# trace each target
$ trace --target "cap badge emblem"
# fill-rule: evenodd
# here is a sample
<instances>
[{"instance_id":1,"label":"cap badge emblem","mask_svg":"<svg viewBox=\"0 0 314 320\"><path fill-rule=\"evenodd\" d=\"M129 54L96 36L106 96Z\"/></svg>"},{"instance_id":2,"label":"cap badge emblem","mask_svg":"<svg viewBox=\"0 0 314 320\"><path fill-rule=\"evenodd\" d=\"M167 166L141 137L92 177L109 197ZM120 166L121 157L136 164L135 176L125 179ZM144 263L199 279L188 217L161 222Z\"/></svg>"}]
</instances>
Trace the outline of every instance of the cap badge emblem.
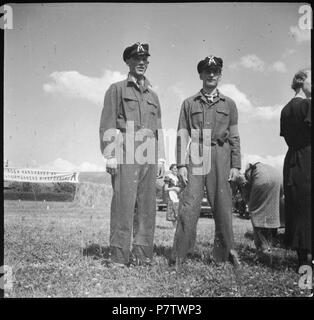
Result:
<instances>
[{"instance_id":1,"label":"cap badge emblem","mask_svg":"<svg viewBox=\"0 0 314 320\"><path fill-rule=\"evenodd\" d=\"M212 55L208 57L209 61L208 60L208 65L211 65L209 64L214 63L216 66L216 63L214 59L214 55L213 57Z\"/></svg>"},{"instance_id":2,"label":"cap badge emblem","mask_svg":"<svg viewBox=\"0 0 314 320\"><path fill-rule=\"evenodd\" d=\"M140 52L145 52L144 48L143 48L142 44L138 43L137 44L137 50L138 54Z\"/></svg>"}]
</instances>

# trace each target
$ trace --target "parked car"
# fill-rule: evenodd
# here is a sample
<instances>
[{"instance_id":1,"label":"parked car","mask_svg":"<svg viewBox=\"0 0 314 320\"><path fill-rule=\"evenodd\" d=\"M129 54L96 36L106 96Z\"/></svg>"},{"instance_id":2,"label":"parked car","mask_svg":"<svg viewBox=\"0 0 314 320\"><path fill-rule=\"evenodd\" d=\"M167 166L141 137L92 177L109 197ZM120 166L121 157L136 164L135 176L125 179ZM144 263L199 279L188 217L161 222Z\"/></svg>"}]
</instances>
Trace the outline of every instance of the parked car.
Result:
<instances>
[{"instance_id":1,"label":"parked car","mask_svg":"<svg viewBox=\"0 0 314 320\"><path fill-rule=\"evenodd\" d=\"M212 208L209 202L208 202L206 190L205 188L204 192L204 196L202 200L201 207L200 216L211 217L213 216L213 213Z\"/></svg>"},{"instance_id":2,"label":"parked car","mask_svg":"<svg viewBox=\"0 0 314 320\"><path fill-rule=\"evenodd\" d=\"M162 190L158 189L157 188L156 205L156 210L161 211L166 211L167 209L167 196L163 189ZM202 200L201 207L200 215L201 217L203 216L212 217L213 214L212 209L207 199L206 195L206 191L204 191L204 196Z\"/></svg>"},{"instance_id":3,"label":"parked car","mask_svg":"<svg viewBox=\"0 0 314 320\"><path fill-rule=\"evenodd\" d=\"M167 208L167 199L166 194L164 190L164 188L160 189L157 189L156 198L156 210L161 211L165 211Z\"/></svg>"}]
</instances>

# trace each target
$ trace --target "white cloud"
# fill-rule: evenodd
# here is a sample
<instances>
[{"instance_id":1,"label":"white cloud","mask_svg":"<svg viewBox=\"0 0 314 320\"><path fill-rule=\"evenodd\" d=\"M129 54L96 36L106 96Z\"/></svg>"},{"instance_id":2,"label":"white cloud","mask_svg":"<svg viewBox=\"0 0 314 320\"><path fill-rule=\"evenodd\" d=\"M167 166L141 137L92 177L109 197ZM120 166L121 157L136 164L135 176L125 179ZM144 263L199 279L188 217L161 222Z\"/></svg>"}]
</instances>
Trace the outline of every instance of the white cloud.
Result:
<instances>
[{"instance_id":1,"label":"white cloud","mask_svg":"<svg viewBox=\"0 0 314 320\"><path fill-rule=\"evenodd\" d=\"M295 26L290 26L290 33L291 33L293 37L296 41L298 43L306 42L311 40L311 30L309 29L300 29L299 27Z\"/></svg>"},{"instance_id":2,"label":"white cloud","mask_svg":"<svg viewBox=\"0 0 314 320\"><path fill-rule=\"evenodd\" d=\"M282 55L283 58L285 58L295 53L297 51L294 49L286 49Z\"/></svg>"},{"instance_id":3,"label":"white cloud","mask_svg":"<svg viewBox=\"0 0 314 320\"><path fill-rule=\"evenodd\" d=\"M228 66L232 69L238 69L239 67L243 67L249 69L260 72L269 72L274 71L284 73L288 70L287 69L285 63L281 61L276 61L272 64L268 64L256 55L254 54L250 54L245 56L241 57L240 61L232 63ZM286 54L291 54L290 51L285 53Z\"/></svg>"},{"instance_id":4,"label":"white cloud","mask_svg":"<svg viewBox=\"0 0 314 320\"><path fill-rule=\"evenodd\" d=\"M259 71L263 71L265 68L265 62L263 61L257 56L253 54L254 55L248 55L241 58L241 60L240 64L245 67L248 68Z\"/></svg>"},{"instance_id":5,"label":"white cloud","mask_svg":"<svg viewBox=\"0 0 314 320\"><path fill-rule=\"evenodd\" d=\"M187 97L182 88L181 89L181 84L176 84L170 87L169 88L170 92L171 92L176 95L181 102L183 102L183 100L187 98Z\"/></svg>"},{"instance_id":6,"label":"white cloud","mask_svg":"<svg viewBox=\"0 0 314 320\"><path fill-rule=\"evenodd\" d=\"M219 89L222 93L228 96L234 100L237 106L239 112L247 113L251 112L253 108L251 103L243 92L242 92L233 84L223 84Z\"/></svg>"},{"instance_id":7,"label":"white cloud","mask_svg":"<svg viewBox=\"0 0 314 320\"><path fill-rule=\"evenodd\" d=\"M275 156L268 156L262 157L264 156L255 155L243 154L242 157L242 170L243 172L245 168L248 163L250 163L261 162L272 166L279 170L282 174L284 160L285 156L284 154Z\"/></svg>"},{"instance_id":8,"label":"white cloud","mask_svg":"<svg viewBox=\"0 0 314 320\"><path fill-rule=\"evenodd\" d=\"M253 108L254 115L252 116L261 119L267 120L278 119L279 121L280 117L280 114L283 106L279 105L276 105L272 106L261 106Z\"/></svg>"},{"instance_id":9,"label":"white cloud","mask_svg":"<svg viewBox=\"0 0 314 320\"><path fill-rule=\"evenodd\" d=\"M270 66L270 70L274 70L275 71L284 73L287 72L287 68L284 62L281 61L277 61L275 62Z\"/></svg>"},{"instance_id":10,"label":"white cloud","mask_svg":"<svg viewBox=\"0 0 314 320\"><path fill-rule=\"evenodd\" d=\"M79 165L76 165L66 160L59 158L58 158L52 162L39 166L38 169L50 170L61 171L73 172L74 171L105 171L105 167L99 166L88 162L84 162Z\"/></svg>"},{"instance_id":11,"label":"white cloud","mask_svg":"<svg viewBox=\"0 0 314 320\"><path fill-rule=\"evenodd\" d=\"M105 172L105 166L98 166L98 165L87 162L82 162L84 163L81 163L78 167L77 171L101 171Z\"/></svg>"},{"instance_id":12,"label":"white cloud","mask_svg":"<svg viewBox=\"0 0 314 320\"><path fill-rule=\"evenodd\" d=\"M240 119L244 121L248 121L250 119L266 120L279 119L282 106L278 105L270 106L254 106L251 102L247 97L245 93L241 92L234 84L224 84L219 88L222 93L228 96L234 100L237 106L238 110L240 114Z\"/></svg>"},{"instance_id":13,"label":"white cloud","mask_svg":"<svg viewBox=\"0 0 314 320\"><path fill-rule=\"evenodd\" d=\"M257 71L264 71L266 65L264 61L260 59L257 55L253 54L248 54L248 55L241 57L240 61L238 62L232 63L230 66L231 68L236 69L240 66Z\"/></svg>"},{"instance_id":14,"label":"white cloud","mask_svg":"<svg viewBox=\"0 0 314 320\"><path fill-rule=\"evenodd\" d=\"M38 169L50 170L63 171L69 171L67 172L75 171L75 166L70 162L66 160L59 158L57 158L57 159L53 161L43 165L39 165Z\"/></svg>"},{"instance_id":15,"label":"white cloud","mask_svg":"<svg viewBox=\"0 0 314 320\"><path fill-rule=\"evenodd\" d=\"M84 98L96 104L101 104L103 101L105 92L112 83L125 79L126 75L122 74L118 71L114 71L106 70L100 78L83 75L76 71L62 71L60 72L56 71L50 74L50 77L52 82L44 84L43 87L44 91L51 93L60 93L68 97Z\"/></svg>"}]
</instances>

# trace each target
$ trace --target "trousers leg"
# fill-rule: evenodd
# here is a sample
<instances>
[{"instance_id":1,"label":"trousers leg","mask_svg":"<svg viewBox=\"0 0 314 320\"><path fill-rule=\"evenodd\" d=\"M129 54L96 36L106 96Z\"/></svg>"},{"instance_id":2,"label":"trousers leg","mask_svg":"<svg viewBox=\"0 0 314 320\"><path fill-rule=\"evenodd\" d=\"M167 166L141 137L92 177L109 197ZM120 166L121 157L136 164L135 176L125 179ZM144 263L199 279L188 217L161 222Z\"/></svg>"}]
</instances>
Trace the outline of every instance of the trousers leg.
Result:
<instances>
[{"instance_id":1,"label":"trousers leg","mask_svg":"<svg viewBox=\"0 0 314 320\"><path fill-rule=\"evenodd\" d=\"M153 244L155 227L156 211L156 185L157 165L153 164L147 164L139 166L139 178L137 194L137 208L134 221L134 228L133 253L139 260L152 259L153 255Z\"/></svg>"},{"instance_id":2,"label":"trousers leg","mask_svg":"<svg viewBox=\"0 0 314 320\"><path fill-rule=\"evenodd\" d=\"M193 251L194 246L196 238L196 233L197 223L200 213L201 201L203 197L204 193L204 177L200 175L193 175L192 170L192 165L188 165L188 181L187 185L183 191L179 204L178 216L177 221L177 225L174 237L173 247L172 254L172 260L178 258L182 260L186 258L187 254Z\"/></svg>"},{"instance_id":3,"label":"trousers leg","mask_svg":"<svg viewBox=\"0 0 314 320\"><path fill-rule=\"evenodd\" d=\"M115 262L127 264L129 261L130 248L132 235L133 221L136 198L138 179L138 172L137 165L131 164L118 165L116 176L115 174L112 178L113 195L111 205L110 230L110 245L111 259Z\"/></svg>"},{"instance_id":4,"label":"trousers leg","mask_svg":"<svg viewBox=\"0 0 314 320\"><path fill-rule=\"evenodd\" d=\"M206 175L205 180L206 187L209 200L213 208L213 215L215 223L215 232L213 257L216 262L221 262L230 260L230 254L234 247L234 238L232 224L232 194L230 185L228 181L228 177L230 172L230 145L226 143L222 146L216 146L212 148L211 153L212 160L211 163L211 171Z\"/></svg>"}]
</instances>

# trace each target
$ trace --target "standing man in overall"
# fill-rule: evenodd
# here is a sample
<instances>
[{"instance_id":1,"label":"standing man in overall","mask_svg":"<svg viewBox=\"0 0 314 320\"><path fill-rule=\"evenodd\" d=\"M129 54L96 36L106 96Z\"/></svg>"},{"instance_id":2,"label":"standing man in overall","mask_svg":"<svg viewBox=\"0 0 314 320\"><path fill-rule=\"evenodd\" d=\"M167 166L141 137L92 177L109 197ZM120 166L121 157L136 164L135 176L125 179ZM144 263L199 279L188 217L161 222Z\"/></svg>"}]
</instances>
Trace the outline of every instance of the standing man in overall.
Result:
<instances>
[{"instance_id":1,"label":"standing man in overall","mask_svg":"<svg viewBox=\"0 0 314 320\"><path fill-rule=\"evenodd\" d=\"M206 186L208 199L213 209L215 224L215 232L213 256L214 261L219 262L229 261L235 265L239 265L237 254L234 249L234 240L232 224L232 195L230 182L235 182L239 174L241 167L240 142L238 130L238 114L235 102L230 98L221 94L217 87L220 80L223 63L221 57L209 56L198 63L197 68L202 85L202 89L195 95L184 100L181 109L178 126L177 145L177 166L179 170L179 175L186 185L180 200L177 228L175 234L170 264L176 263L180 265L184 260L188 253L192 253L196 237L196 229L199 216L201 203L204 193L204 186ZM200 161L194 161L196 151L203 158L200 169ZM193 148L193 142L198 146Z\"/></svg>"},{"instance_id":2,"label":"standing man in overall","mask_svg":"<svg viewBox=\"0 0 314 320\"><path fill-rule=\"evenodd\" d=\"M129 68L128 79L112 84L106 92L100 122L100 149L106 160L106 171L111 174L112 179L113 195L111 205L110 228L110 261L115 266L142 265L151 264L153 255L153 245L156 211L156 180L158 165L158 159L164 159L163 137L161 131L161 111L158 97L151 87L150 83L144 75L147 69L149 53L149 45L137 43L126 48L123 53L123 59ZM118 153L116 148L110 148L112 137L117 147L117 135L123 138Z\"/></svg>"}]
</instances>

